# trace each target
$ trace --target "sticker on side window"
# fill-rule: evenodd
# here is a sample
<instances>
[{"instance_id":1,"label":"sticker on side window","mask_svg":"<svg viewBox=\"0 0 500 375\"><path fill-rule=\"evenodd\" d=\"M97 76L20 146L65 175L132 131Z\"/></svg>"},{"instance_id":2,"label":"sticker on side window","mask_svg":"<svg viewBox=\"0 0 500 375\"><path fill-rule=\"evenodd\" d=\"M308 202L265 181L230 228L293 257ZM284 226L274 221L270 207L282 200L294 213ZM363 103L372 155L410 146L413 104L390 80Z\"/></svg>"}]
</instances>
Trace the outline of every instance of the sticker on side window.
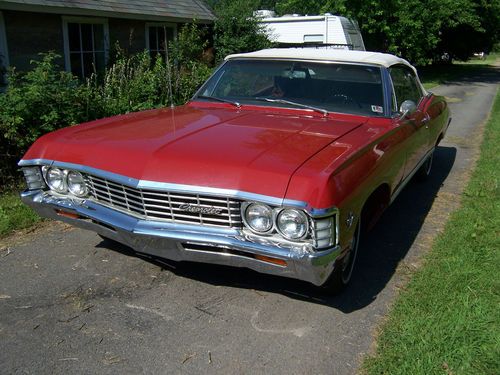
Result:
<instances>
[{"instance_id":1,"label":"sticker on side window","mask_svg":"<svg viewBox=\"0 0 500 375\"><path fill-rule=\"evenodd\" d=\"M379 113L383 113L383 108L382 106L372 105L371 104L371 108L372 112Z\"/></svg>"}]
</instances>

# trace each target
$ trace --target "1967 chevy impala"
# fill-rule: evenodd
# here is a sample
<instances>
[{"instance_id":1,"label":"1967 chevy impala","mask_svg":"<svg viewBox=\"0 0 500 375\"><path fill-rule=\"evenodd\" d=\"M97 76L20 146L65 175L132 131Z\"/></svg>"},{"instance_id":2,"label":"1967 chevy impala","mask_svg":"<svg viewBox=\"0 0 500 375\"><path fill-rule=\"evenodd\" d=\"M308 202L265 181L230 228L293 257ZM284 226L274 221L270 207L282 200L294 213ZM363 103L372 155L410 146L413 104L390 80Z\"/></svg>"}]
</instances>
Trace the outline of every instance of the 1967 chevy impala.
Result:
<instances>
[{"instance_id":1,"label":"1967 chevy impala","mask_svg":"<svg viewBox=\"0 0 500 375\"><path fill-rule=\"evenodd\" d=\"M127 245L138 252L178 261L192 261L246 267L260 272L305 280L332 293L341 291L352 277L361 231L370 228L414 174L424 178L430 173L434 151L450 123L449 110L444 99L424 90L413 67L406 61L392 55L369 52L303 48L299 49L271 49L229 56L187 104L174 108L164 108L108 118L70 127L45 135L35 142L20 162L28 186L21 198L43 216L64 221Z\"/></svg>"}]
</instances>

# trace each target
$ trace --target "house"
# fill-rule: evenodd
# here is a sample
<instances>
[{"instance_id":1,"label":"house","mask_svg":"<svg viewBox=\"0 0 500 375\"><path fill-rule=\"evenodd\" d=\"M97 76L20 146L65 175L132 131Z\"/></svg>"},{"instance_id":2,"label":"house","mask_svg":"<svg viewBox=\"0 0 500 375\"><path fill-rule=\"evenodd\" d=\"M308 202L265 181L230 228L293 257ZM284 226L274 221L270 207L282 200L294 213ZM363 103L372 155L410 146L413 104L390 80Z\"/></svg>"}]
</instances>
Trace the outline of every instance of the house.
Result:
<instances>
[{"instance_id":1,"label":"house","mask_svg":"<svg viewBox=\"0 0 500 375\"><path fill-rule=\"evenodd\" d=\"M0 0L0 69L13 65L20 71L30 69L30 60L38 58L41 52L53 51L62 56L65 69L81 77L87 76L96 69L102 69L108 61L111 47L117 42L125 49L132 53L146 49L153 53L160 53L165 51L166 42L175 38L180 24L194 21L209 24L216 18L202 0L24 0Z\"/></svg>"}]
</instances>

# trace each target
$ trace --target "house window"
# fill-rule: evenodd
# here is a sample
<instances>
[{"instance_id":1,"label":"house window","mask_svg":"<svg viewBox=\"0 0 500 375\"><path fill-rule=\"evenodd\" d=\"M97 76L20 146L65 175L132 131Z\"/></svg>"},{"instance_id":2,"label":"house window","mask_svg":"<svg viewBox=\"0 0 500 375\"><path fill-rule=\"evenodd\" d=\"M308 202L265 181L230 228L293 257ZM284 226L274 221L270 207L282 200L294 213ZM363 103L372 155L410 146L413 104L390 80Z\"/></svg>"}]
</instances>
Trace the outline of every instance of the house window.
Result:
<instances>
[{"instance_id":1,"label":"house window","mask_svg":"<svg viewBox=\"0 0 500 375\"><path fill-rule=\"evenodd\" d=\"M9 64L8 53L7 42L5 30L5 26L3 16L1 11L0 14L0 88L6 84L6 70Z\"/></svg>"},{"instance_id":2,"label":"house window","mask_svg":"<svg viewBox=\"0 0 500 375\"><path fill-rule=\"evenodd\" d=\"M146 46L149 51L152 58L155 58L158 54L165 58L166 58L169 44L171 42L176 38L176 28L174 24L169 24L148 23L146 26Z\"/></svg>"},{"instance_id":3,"label":"house window","mask_svg":"<svg viewBox=\"0 0 500 375\"><path fill-rule=\"evenodd\" d=\"M63 20L64 28L65 58L66 70L70 71L75 75L81 78L87 77L96 72L104 70L108 55L109 44L107 21L102 19L91 19L83 18L81 19L69 17Z\"/></svg>"}]
</instances>

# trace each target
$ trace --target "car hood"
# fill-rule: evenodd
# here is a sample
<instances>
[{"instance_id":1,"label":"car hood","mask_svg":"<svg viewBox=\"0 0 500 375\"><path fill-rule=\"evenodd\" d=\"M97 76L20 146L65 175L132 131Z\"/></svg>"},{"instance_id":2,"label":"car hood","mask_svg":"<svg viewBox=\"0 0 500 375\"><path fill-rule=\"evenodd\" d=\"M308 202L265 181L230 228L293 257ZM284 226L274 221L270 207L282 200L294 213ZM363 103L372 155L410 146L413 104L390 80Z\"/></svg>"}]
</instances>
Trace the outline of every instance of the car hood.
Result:
<instances>
[{"instance_id":1,"label":"car hood","mask_svg":"<svg viewBox=\"0 0 500 375\"><path fill-rule=\"evenodd\" d=\"M363 122L358 118L338 120L302 111L237 110L233 108L206 108L188 105L170 109L161 109L113 117L63 129L49 134L39 139L22 159L46 159L83 165L141 180L239 190L283 198L291 175L306 161L323 148L344 134L359 126Z\"/></svg>"}]
</instances>

